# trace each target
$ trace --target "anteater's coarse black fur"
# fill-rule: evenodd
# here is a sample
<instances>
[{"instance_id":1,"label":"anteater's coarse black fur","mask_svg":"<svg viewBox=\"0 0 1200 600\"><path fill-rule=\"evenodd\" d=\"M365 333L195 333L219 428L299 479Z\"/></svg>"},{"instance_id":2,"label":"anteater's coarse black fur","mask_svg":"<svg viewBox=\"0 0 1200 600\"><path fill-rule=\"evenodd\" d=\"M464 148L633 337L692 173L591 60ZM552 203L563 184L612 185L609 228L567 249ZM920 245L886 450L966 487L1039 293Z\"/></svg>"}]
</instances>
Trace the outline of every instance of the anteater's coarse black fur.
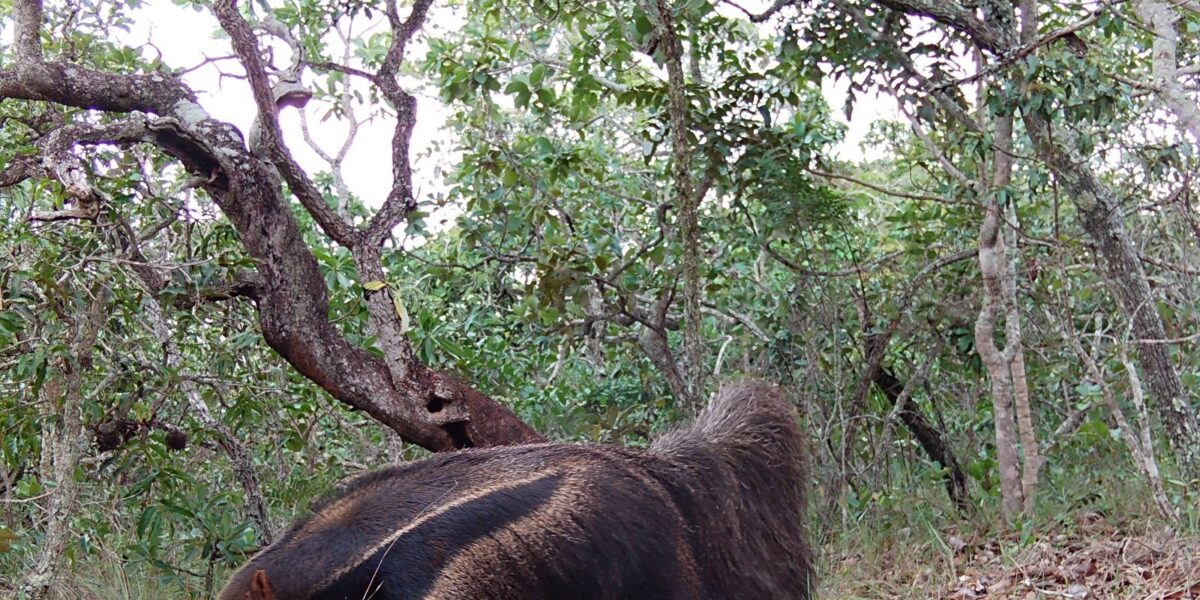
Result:
<instances>
[{"instance_id":1,"label":"anteater's coarse black fur","mask_svg":"<svg viewBox=\"0 0 1200 600\"><path fill-rule=\"evenodd\" d=\"M810 598L812 562L803 524L805 475L802 438L790 408L776 388L762 383L746 382L726 386L691 426L663 435L647 451L557 444L466 450L378 471L359 477L238 571L221 594L220 600L316 600L321 599L438 600L777 600Z\"/></svg>"}]
</instances>

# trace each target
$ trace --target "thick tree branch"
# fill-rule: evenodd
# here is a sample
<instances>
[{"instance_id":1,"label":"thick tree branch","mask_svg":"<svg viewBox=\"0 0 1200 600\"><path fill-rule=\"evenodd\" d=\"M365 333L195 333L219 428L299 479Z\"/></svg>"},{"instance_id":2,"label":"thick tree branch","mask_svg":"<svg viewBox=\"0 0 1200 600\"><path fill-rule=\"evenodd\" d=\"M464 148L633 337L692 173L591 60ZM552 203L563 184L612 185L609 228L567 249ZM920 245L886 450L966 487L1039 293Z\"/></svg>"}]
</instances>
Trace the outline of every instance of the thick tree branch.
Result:
<instances>
[{"instance_id":1,"label":"thick tree branch","mask_svg":"<svg viewBox=\"0 0 1200 600\"><path fill-rule=\"evenodd\" d=\"M775 2L761 13L755 13L744 7L734 0L720 0L720 2L736 9L745 15L751 23L762 23L768 20L784 8L796 4L798 0L775 0Z\"/></svg>"},{"instance_id":2,"label":"thick tree branch","mask_svg":"<svg viewBox=\"0 0 1200 600\"><path fill-rule=\"evenodd\" d=\"M428 12L432 4L432 0L417 0L412 7L408 16L404 21L400 20L396 4L394 0L387 0L385 9L392 31L392 40L378 73L379 75L392 77L399 72L400 64L404 59L407 44L423 26Z\"/></svg>"},{"instance_id":3,"label":"thick tree branch","mask_svg":"<svg viewBox=\"0 0 1200 600\"><path fill-rule=\"evenodd\" d=\"M90 183L88 170L74 153L76 144L129 143L149 140L151 136L144 119L131 118L126 120L100 125L85 123L75 123L66 125L50 132L37 141L40 151L43 173L62 184L66 193L74 204L75 208L31 215L30 221L54 221L72 219L94 220L99 216L104 199L103 194Z\"/></svg>"},{"instance_id":4,"label":"thick tree branch","mask_svg":"<svg viewBox=\"0 0 1200 600\"><path fill-rule=\"evenodd\" d=\"M120 112L138 111L165 115L196 100L193 93L180 85L173 75L160 73L125 75L113 80L109 74L80 66L32 61L21 65L18 69L0 69L0 99L13 99L47 101L87 109ZM110 83L114 87L102 87Z\"/></svg>"},{"instance_id":5,"label":"thick tree branch","mask_svg":"<svg viewBox=\"0 0 1200 600\"><path fill-rule=\"evenodd\" d=\"M1013 32L997 28L977 16L974 11L955 1L933 0L879 0L878 4L909 15L926 17L948 26L966 35L981 48L996 54L1003 53L1016 42Z\"/></svg>"},{"instance_id":6,"label":"thick tree branch","mask_svg":"<svg viewBox=\"0 0 1200 600\"><path fill-rule=\"evenodd\" d=\"M40 100L81 108L94 108L121 113L140 111L160 115L146 120L144 137L183 163L227 217L250 256L256 259L263 283L257 304L264 340L300 372L342 402L365 411L409 441L434 450L536 440L541 438L507 409L460 382L429 369L410 356L403 356L406 378L394 378L388 364L349 342L329 320L329 297L323 274L305 242L280 185L280 168L266 157L250 151L236 128L211 118L195 101L195 95L176 78L164 74L128 75L104 73L65 63L48 63L37 58L18 62L13 68L0 70L0 101L13 99ZM15 3L22 33L36 34L42 5L35 0ZM463 412L458 420L448 421L436 415L448 406ZM224 16L237 38L241 19L235 12ZM254 46L242 38L240 52L256 58ZM270 104L262 89L256 89L256 102ZM26 50L26 56L37 55L35 47ZM264 106L266 115L273 116L273 108ZM234 9L228 2L221 5L228 12ZM261 71L255 78L266 81Z\"/></svg>"}]
</instances>

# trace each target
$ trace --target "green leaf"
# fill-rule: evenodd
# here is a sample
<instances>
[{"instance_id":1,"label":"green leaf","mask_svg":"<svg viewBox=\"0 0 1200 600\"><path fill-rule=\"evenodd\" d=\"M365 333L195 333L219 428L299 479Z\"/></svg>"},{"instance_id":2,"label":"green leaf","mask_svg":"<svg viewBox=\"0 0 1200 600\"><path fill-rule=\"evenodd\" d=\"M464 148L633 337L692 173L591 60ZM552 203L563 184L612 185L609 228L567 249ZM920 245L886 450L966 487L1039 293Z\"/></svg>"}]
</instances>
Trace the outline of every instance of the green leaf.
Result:
<instances>
[{"instance_id":1,"label":"green leaf","mask_svg":"<svg viewBox=\"0 0 1200 600\"><path fill-rule=\"evenodd\" d=\"M372 292L381 290L389 286L387 283L382 281L375 280L373 281L369 281L363 284L363 288L367 290Z\"/></svg>"},{"instance_id":2,"label":"green leaf","mask_svg":"<svg viewBox=\"0 0 1200 600\"><path fill-rule=\"evenodd\" d=\"M547 68L542 64L537 64L532 69L529 76L529 82L531 86L540 86L547 73Z\"/></svg>"},{"instance_id":3,"label":"green leaf","mask_svg":"<svg viewBox=\"0 0 1200 600\"><path fill-rule=\"evenodd\" d=\"M527 108L532 95L531 92L526 89L517 93L516 97L514 99L514 107L519 108Z\"/></svg>"},{"instance_id":4,"label":"green leaf","mask_svg":"<svg viewBox=\"0 0 1200 600\"><path fill-rule=\"evenodd\" d=\"M644 13L638 14L635 20L635 28L638 34L644 37L650 33L653 29L653 25L649 20Z\"/></svg>"},{"instance_id":5,"label":"green leaf","mask_svg":"<svg viewBox=\"0 0 1200 600\"><path fill-rule=\"evenodd\" d=\"M537 156L540 160L556 154L555 148L552 142L547 138L543 136L540 136L534 141L537 148Z\"/></svg>"}]
</instances>

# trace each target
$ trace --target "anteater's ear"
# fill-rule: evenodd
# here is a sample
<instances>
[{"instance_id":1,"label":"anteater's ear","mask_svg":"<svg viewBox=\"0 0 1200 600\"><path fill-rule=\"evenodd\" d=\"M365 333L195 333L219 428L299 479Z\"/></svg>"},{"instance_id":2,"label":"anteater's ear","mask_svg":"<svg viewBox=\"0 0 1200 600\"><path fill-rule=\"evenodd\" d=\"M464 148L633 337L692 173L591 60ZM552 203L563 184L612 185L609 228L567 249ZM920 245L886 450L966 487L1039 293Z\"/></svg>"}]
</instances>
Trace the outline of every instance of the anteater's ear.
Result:
<instances>
[{"instance_id":1,"label":"anteater's ear","mask_svg":"<svg viewBox=\"0 0 1200 600\"><path fill-rule=\"evenodd\" d=\"M265 570L257 570L251 581L250 590L247 595L247 600L275 600L275 595L267 574Z\"/></svg>"}]
</instances>

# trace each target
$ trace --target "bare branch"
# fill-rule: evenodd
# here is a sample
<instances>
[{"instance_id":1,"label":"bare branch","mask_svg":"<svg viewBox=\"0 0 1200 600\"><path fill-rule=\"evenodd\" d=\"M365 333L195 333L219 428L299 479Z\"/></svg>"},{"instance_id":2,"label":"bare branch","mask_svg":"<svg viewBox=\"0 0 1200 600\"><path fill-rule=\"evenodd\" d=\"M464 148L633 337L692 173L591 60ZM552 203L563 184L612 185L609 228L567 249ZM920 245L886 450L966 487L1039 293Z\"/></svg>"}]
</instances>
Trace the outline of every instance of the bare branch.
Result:
<instances>
[{"instance_id":1,"label":"bare branch","mask_svg":"<svg viewBox=\"0 0 1200 600\"><path fill-rule=\"evenodd\" d=\"M836 271L823 271L807 269L801 266L794 261L784 256L771 246L771 239L763 244L763 249L773 258L789 269L798 274L807 276L840 278L841 277L852 277L860 275L894 259L903 253L899 251L892 252L872 260L864 264Z\"/></svg>"},{"instance_id":2,"label":"bare branch","mask_svg":"<svg viewBox=\"0 0 1200 600\"><path fill-rule=\"evenodd\" d=\"M89 182L89 171L73 151L76 144L121 143L144 141L149 137L144 119L132 118L126 120L100 125L93 125L86 123L75 123L58 128L44 136L38 143L41 148L43 173L62 184L66 193L74 204L74 208L34 214L28 218L32 221L55 221L75 219L95 220L99 215L105 196Z\"/></svg>"},{"instance_id":3,"label":"bare branch","mask_svg":"<svg viewBox=\"0 0 1200 600\"><path fill-rule=\"evenodd\" d=\"M293 193L325 233L336 242L351 249L357 242L357 234L353 227L328 206L319 190L291 155L285 148L278 120L279 101L284 98L276 96L263 63L261 51L253 31L239 13L233 0L222 0L213 4L213 11L224 30L229 34L235 49L246 71L258 112L256 124L259 136L260 148L277 168Z\"/></svg>"},{"instance_id":4,"label":"bare branch","mask_svg":"<svg viewBox=\"0 0 1200 600\"><path fill-rule=\"evenodd\" d=\"M902 104L898 104L899 109L909 122L913 132L923 144L927 150L942 166L945 171L955 179L967 190L978 191L977 183L956 167L934 141L914 114ZM898 98L900 97L897 91L889 85L890 91Z\"/></svg>"},{"instance_id":5,"label":"bare branch","mask_svg":"<svg viewBox=\"0 0 1200 600\"><path fill-rule=\"evenodd\" d=\"M368 245L380 245L390 234L391 230L399 224L417 205L413 192L409 145L416 122L416 99L402 88L397 78L407 43L423 24L433 0L416 0L407 19L401 23L395 4L389 0L387 4L387 12L392 31L392 40L384 60L373 79L396 110L396 123L392 139L392 166L393 184L384 203L367 225L364 238Z\"/></svg>"},{"instance_id":6,"label":"bare branch","mask_svg":"<svg viewBox=\"0 0 1200 600\"><path fill-rule=\"evenodd\" d=\"M751 23L761 23L768 20L784 8L796 4L796 0L777 0L769 7L761 13L754 13L739 4L733 0L720 0L720 2L736 9L744 14Z\"/></svg>"},{"instance_id":7,"label":"bare branch","mask_svg":"<svg viewBox=\"0 0 1200 600\"><path fill-rule=\"evenodd\" d=\"M995 62L971 75L935 86L931 91L936 93L947 89L972 83L997 72L1026 57L1041 47L1072 35L1079 31L1096 23L1104 13L1123 0L1119 0L1111 2L1107 2L1089 13L1087 17L1049 33L1037 39L1003 53Z\"/></svg>"},{"instance_id":8,"label":"bare branch","mask_svg":"<svg viewBox=\"0 0 1200 600\"><path fill-rule=\"evenodd\" d=\"M377 75L363 70L337 63L325 61L318 61L309 64L313 68L319 70L340 72L344 74L362 78L379 86Z\"/></svg>"},{"instance_id":9,"label":"bare branch","mask_svg":"<svg viewBox=\"0 0 1200 600\"><path fill-rule=\"evenodd\" d=\"M816 176L845 181L889 196L920 201L926 201L954 205L963 205L978 208L976 203L958 200L925 194L916 194L893 189L859 179L854 177L822 171L806 167L805 170Z\"/></svg>"}]
</instances>

